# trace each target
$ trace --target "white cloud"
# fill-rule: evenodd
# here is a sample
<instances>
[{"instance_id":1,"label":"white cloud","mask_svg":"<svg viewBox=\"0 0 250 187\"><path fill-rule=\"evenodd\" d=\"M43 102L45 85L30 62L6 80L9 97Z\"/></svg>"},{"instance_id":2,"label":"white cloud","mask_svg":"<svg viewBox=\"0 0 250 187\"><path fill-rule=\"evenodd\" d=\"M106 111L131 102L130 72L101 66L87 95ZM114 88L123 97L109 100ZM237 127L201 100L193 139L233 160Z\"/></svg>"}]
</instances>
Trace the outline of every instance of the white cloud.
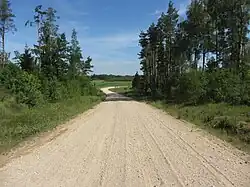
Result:
<instances>
[{"instance_id":1,"label":"white cloud","mask_svg":"<svg viewBox=\"0 0 250 187\"><path fill-rule=\"evenodd\" d=\"M163 12L165 12L160 10L155 10L154 12L149 15L157 15L157 16L161 14Z\"/></svg>"},{"instance_id":2,"label":"white cloud","mask_svg":"<svg viewBox=\"0 0 250 187\"><path fill-rule=\"evenodd\" d=\"M180 16L184 16L186 12L187 7L191 2L191 0L184 0L183 2L179 2L173 5L177 8L178 12L178 13ZM161 10L158 9L156 10L152 13L150 14L158 17L160 16L162 12L165 12L166 13L168 9L168 4L165 9L166 10L161 9Z\"/></svg>"},{"instance_id":3,"label":"white cloud","mask_svg":"<svg viewBox=\"0 0 250 187\"><path fill-rule=\"evenodd\" d=\"M61 22L60 27L60 31L62 32L66 32L67 35L70 36L72 32L73 29L77 29L75 30L79 33L83 33L89 30L90 28L90 27L86 25L86 26L79 22L80 21L70 20L62 20L64 21L59 21Z\"/></svg>"},{"instance_id":4,"label":"white cloud","mask_svg":"<svg viewBox=\"0 0 250 187\"><path fill-rule=\"evenodd\" d=\"M81 6L77 6L77 4L75 4L75 2L67 0L54 0L55 6L61 15L68 15L76 17L81 16L85 16L90 14L82 9L82 3L81 5L80 3Z\"/></svg>"},{"instance_id":5,"label":"white cloud","mask_svg":"<svg viewBox=\"0 0 250 187\"><path fill-rule=\"evenodd\" d=\"M86 42L90 44L93 43L96 45L98 45L104 47L106 46L111 47L114 49L125 48L123 47L128 47L132 46L132 47L136 45L138 40L138 33L118 33L118 34L103 36L98 37L86 38L84 42L86 43Z\"/></svg>"},{"instance_id":6,"label":"white cloud","mask_svg":"<svg viewBox=\"0 0 250 187\"><path fill-rule=\"evenodd\" d=\"M106 35L95 37L91 37L83 36L78 38L82 46L83 54L85 57L89 55L93 58L94 72L97 73L104 73L127 74L134 74L134 70L139 70L139 64L137 54L139 50L138 45L138 32L131 33L119 33L111 35Z\"/></svg>"},{"instance_id":7,"label":"white cloud","mask_svg":"<svg viewBox=\"0 0 250 187\"><path fill-rule=\"evenodd\" d=\"M184 16L186 13L187 7L191 2L191 0L188 0L184 1L185 2L179 4L179 5L178 11L179 10L178 12L180 16Z\"/></svg>"},{"instance_id":8,"label":"white cloud","mask_svg":"<svg viewBox=\"0 0 250 187\"><path fill-rule=\"evenodd\" d=\"M93 59L94 67L94 73L99 74L105 73L107 74L111 74L128 75L134 75L136 71L139 71L140 67L138 66L140 66L138 61L117 61L116 60L110 61L100 61Z\"/></svg>"},{"instance_id":9,"label":"white cloud","mask_svg":"<svg viewBox=\"0 0 250 187\"><path fill-rule=\"evenodd\" d=\"M99 54L103 54L103 56L121 54L119 53L123 53L129 48L134 48L138 46L138 33L134 32L136 33L119 33L111 35L106 35L94 37L83 36L79 36L80 43L83 45L83 49L86 49L87 51L94 52L93 56L94 55L98 56Z\"/></svg>"}]
</instances>

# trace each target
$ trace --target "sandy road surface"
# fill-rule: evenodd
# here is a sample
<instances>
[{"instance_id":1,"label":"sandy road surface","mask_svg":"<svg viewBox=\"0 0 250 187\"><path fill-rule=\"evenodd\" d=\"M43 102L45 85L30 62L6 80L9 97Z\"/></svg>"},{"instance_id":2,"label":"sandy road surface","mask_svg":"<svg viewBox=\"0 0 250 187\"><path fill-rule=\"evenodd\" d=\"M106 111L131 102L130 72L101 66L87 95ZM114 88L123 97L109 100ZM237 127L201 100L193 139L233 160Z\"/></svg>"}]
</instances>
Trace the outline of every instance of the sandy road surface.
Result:
<instances>
[{"instance_id":1,"label":"sandy road surface","mask_svg":"<svg viewBox=\"0 0 250 187\"><path fill-rule=\"evenodd\" d=\"M77 117L72 124L67 126L68 130L58 137L47 143L41 146L37 147L30 153L14 159L0 169L0 186L27 187L65 187L63 186L72 187L77 186L81 187L104 186L111 187L115 186L119 187L128 186L134 187L183 186L199 187L240 186L250 187L250 167L249 160L239 151L225 144L221 141L206 135L202 132L198 130L192 130L193 127L145 104L136 102L112 93L105 89L103 90L109 94L109 101L102 103L92 110L82 116Z\"/></svg>"}]
</instances>

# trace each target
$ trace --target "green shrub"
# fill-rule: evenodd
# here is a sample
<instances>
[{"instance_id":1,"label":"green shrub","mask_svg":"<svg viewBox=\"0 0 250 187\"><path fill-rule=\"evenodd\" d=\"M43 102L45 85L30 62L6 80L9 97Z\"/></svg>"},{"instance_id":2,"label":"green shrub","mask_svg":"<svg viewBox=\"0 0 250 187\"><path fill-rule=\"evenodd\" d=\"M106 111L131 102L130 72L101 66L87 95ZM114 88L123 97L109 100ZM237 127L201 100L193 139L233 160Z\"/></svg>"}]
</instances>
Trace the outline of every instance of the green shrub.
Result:
<instances>
[{"instance_id":1,"label":"green shrub","mask_svg":"<svg viewBox=\"0 0 250 187\"><path fill-rule=\"evenodd\" d=\"M64 94L66 91L66 89L64 85L55 78L49 79L43 78L42 81L42 92L46 100L54 102L57 101L59 101L64 98Z\"/></svg>"},{"instance_id":2,"label":"green shrub","mask_svg":"<svg viewBox=\"0 0 250 187\"><path fill-rule=\"evenodd\" d=\"M38 104L43 101L43 97L41 91L41 83L39 79L34 75L21 70L20 69L19 67L14 64L9 63L1 72L0 75L0 80L4 87L8 89L15 95L17 102L17 103L26 104L29 106L34 106Z\"/></svg>"},{"instance_id":3,"label":"green shrub","mask_svg":"<svg viewBox=\"0 0 250 187\"><path fill-rule=\"evenodd\" d=\"M5 88L10 89L11 89L15 86L17 77L22 71L20 69L16 64L10 63L5 66L5 68L0 71L0 80L1 84L3 84Z\"/></svg>"},{"instance_id":4,"label":"green shrub","mask_svg":"<svg viewBox=\"0 0 250 187\"><path fill-rule=\"evenodd\" d=\"M227 116L216 116L218 117L214 117L214 118L210 123L213 128L226 130L228 131L235 132L236 120L231 117Z\"/></svg>"},{"instance_id":5,"label":"green shrub","mask_svg":"<svg viewBox=\"0 0 250 187\"><path fill-rule=\"evenodd\" d=\"M24 71L23 70L20 74L19 73L15 82L15 86L13 86L12 90L16 95L17 102L20 103L26 104L29 106L33 106L37 105L43 101L43 96L40 90L41 90L41 83L39 79L35 76Z\"/></svg>"},{"instance_id":6,"label":"green shrub","mask_svg":"<svg viewBox=\"0 0 250 187\"><path fill-rule=\"evenodd\" d=\"M232 104L249 104L250 94L250 87L249 83L250 83L249 79L247 76L243 81L240 77L240 75L232 73L230 70L224 70L220 69L222 70L217 70L210 73L207 73L207 78L208 82L206 86L207 92L207 97L211 100L217 102L226 102Z\"/></svg>"},{"instance_id":7,"label":"green shrub","mask_svg":"<svg viewBox=\"0 0 250 187\"><path fill-rule=\"evenodd\" d=\"M206 84L206 80L204 77L202 72L196 71L193 71L186 73L181 76L179 82L179 87L177 92L178 96L178 100L182 102L184 101L187 102L194 104L196 104L205 99L206 94L206 90L205 86Z\"/></svg>"}]
</instances>

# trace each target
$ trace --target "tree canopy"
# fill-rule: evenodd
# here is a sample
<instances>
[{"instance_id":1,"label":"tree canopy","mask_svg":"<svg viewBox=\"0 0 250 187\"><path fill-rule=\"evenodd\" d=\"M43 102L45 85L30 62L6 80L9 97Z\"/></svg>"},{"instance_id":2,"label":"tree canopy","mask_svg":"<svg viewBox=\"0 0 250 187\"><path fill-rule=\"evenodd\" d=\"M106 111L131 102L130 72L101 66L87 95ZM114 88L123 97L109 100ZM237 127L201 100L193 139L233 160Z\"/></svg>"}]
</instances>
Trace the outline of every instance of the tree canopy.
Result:
<instances>
[{"instance_id":1,"label":"tree canopy","mask_svg":"<svg viewBox=\"0 0 250 187\"><path fill-rule=\"evenodd\" d=\"M249 1L245 0L192 0L186 11L186 19L181 20L175 7L172 1L169 1L168 10L162 13L156 23L152 23L146 31L142 31L139 36L140 37L139 44L141 48L139 55L142 73L143 71L144 92L153 96L160 95L164 98L171 100L198 102L210 101L249 104L250 94L249 59L249 40L248 35L249 29Z\"/></svg>"}]
</instances>

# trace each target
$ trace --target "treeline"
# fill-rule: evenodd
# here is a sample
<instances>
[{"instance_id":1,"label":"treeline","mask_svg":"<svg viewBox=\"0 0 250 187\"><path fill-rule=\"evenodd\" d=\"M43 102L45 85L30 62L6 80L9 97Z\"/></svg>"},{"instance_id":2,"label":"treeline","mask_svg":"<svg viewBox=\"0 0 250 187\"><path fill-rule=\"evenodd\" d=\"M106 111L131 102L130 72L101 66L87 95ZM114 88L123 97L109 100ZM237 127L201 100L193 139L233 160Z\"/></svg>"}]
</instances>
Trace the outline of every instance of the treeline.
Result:
<instances>
[{"instance_id":1,"label":"treeline","mask_svg":"<svg viewBox=\"0 0 250 187\"><path fill-rule=\"evenodd\" d=\"M34 19L23 23L28 27L35 27L37 34L37 42L33 47L26 46L23 54L16 51L15 63L12 63L9 59L9 54L5 52L5 47L6 33L12 31L16 31L14 21L15 16L12 12L9 0L1 0L0 9L0 30L2 46L1 56L0 83L3 86L14 94L17 102L23 104L30 106L35 106L47 102L54 102L84 95L97 95L98 93L97 89L92 86L88 75L92 71L91 58L89 57L85 60L83 59L81 47L77 38L77 33L74 28L72 32L71 40L67 41L65 33L60 33L57 21L59 18L55 9L51 8L44 9L41 5L37 6L34 11Z\"/></svg>"},{"instance_id":2,"label":"treeline","mask_svg":"<svg viewBox=\"0 0 250 187\"><path fill-rule=\"evenodd\" d=\"M112 81L132 81L134 77L135 76L127 75L116 75L108 74L110 75L105 74L101 74L97 75L98 74L93 74L91 77L92 80L97 80Z\"/></svg>"},{"instance_id":3,"label":"treeline","mask_svg":"<svg viewBox=\"0 0 250 187\"><path fill-rule=\"evenodd\" d=\"M196 104L206 102L225 102L233 104L245 104L250 105L250 49L249 40L247 36L249 31L249 1L245 0L192 0L191 4L187 7L186 17L183 21L171 0L166 13L162 13L157 22L151 24L147 30L140 33L140 41L141 51L139 54L143 76L136 75L133 85L142 93L157 97L182 103Z\"/></svg>"}]
</instances>

